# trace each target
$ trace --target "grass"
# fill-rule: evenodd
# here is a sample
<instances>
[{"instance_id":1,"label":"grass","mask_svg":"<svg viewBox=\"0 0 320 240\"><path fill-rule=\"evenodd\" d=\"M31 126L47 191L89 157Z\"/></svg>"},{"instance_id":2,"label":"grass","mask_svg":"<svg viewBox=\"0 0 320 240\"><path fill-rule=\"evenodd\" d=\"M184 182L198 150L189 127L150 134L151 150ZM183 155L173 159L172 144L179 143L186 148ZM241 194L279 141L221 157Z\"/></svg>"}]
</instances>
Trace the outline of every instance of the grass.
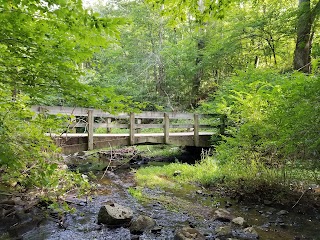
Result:
<instances>
[{"instance_id":1,"label":"grass","mask_svg":"<svg viewBox=\"0 0 320 240\"><path fill-rule=\"evenodd\" d=\"M283 194L288 193L292 194L307 191L308 187L319 183L320 170L304 169L291 166L286 168L270 168L254 161L248 164L237 162L229 163L221 165L216 162L214 157L208 157L193 165L178 163L173 163L160 167L148 167L139 169L136 173L136 179L138 186L152 188L159 187L163 189L175 189L184 188L191 184L199 184L208 187L223 188L235 192L241 192L250 195L260 194L266 196L272 192L279 194L278 198L283 198ZM274 200L278 197L274 195ZM177 171L180 174L176 175Z\"/></svg>"},{"instance_id":2,"label":"grass","mask_svg":"<svg viewBox=\"0 0 320 240\"><path fill-rule=\"evenodd\" d=\"M180 147L169 145L138 145L136 147L139 152L141 152L141 155L145 157L167 157L180 155L182 150L181 149Z\"/></svg>"}]
</instances>

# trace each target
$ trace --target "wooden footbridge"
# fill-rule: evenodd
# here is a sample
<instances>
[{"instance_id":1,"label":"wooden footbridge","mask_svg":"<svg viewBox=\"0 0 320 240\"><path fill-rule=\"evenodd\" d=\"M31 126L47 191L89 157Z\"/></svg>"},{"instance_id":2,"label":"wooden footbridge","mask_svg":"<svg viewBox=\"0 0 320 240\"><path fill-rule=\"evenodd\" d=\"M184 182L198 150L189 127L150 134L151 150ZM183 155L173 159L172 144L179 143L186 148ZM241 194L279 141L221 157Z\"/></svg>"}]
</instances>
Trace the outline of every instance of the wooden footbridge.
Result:
<instances>
[{"instance_id":1,"label":"wooden footbridge","mask_svg":"<svg viewBox=\"0 0 320 240\"><path fill-rule=\"evenodd\" d=\"M151 112L129 113L122 113L115 115L97 109L54 106L33 106L32 110L38 114L66 116L70 122L64 128L63 133L48 133L62 149L63 152L67 154L81 151L97 149L107 147L134 145L143 144L170 144L180 146L208 147L212 144L210 140L213 134L219 136L224 133L225 127L225 118L221 115L216 114L212 115L186 113L172 112Z\"/></svg>"}]
</instances>

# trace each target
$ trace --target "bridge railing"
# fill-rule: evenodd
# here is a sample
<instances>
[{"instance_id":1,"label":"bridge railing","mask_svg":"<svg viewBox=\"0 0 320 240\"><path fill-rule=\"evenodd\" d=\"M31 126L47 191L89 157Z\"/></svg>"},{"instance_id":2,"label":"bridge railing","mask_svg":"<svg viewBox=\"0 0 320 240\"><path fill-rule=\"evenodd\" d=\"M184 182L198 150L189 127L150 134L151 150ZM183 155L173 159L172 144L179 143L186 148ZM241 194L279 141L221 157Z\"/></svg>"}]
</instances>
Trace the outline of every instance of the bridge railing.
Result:
<instances>
[{"instance_id":1,"label":"bridge railing","mask_svg":"<svg viewBox=\"0 0 320 240\"><path fill-rule=\"evenodd\" d=\"M93 150L93 141L94 129L101 128L106 129L107 133L111 134L112 129L118 128L129 129L130 146L135 144L135 135L146 129L154 128L161 129L163 134L165 144L169 143L170 129L185 129L185 131L193 131L194 137L194 145L199 146L199 135L200 129L212 130L215 129L218 133L223 135L225 131L225 118L223 115L215 114L202 114L192 113L170 112L151 112L129 113L119 113L115 115L98 109L73 107L51 106L32 106L32 110L36 113L41 114L56 115L61 114L71 116L76 120L73 123L68 125L68 128L77 129L81 128L84 129L88 136L88 149ZM215 118L217 124L201 124L200 120L208 117Z\"/></svg>"}]
</instances>

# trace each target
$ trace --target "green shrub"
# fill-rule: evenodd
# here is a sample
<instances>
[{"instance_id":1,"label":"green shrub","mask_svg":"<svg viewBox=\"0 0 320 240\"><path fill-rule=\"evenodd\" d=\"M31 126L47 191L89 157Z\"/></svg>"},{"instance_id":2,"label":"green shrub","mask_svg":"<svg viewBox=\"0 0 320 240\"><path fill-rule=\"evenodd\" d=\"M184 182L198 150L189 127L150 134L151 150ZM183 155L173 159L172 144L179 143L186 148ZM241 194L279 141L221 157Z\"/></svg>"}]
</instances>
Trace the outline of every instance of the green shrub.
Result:
<instances>
[{"instance_id":1,"label":"green shrub","mask_svg":"<svg viewBox=\"0 0 320 240\"><path fill-rule=\"evenodd\" d=\"M11 92L3 88L0 92L0 169L1 175L0 180L0 184L5 186L10 191L24 191L28 189L37 189L37 193L40 197L50 200L55 199L71 189L78 188L84 191L88 189L89 183L83 180L80 174L70 172L63 168L63 162L59 154L59 150L55 145L50 137L46 136L45 133L55 129L57 125L60 125L64 118L53 119L47 118L42 115L35 116L28 108L26 104L29 99L21 94L17 96L12 100Z\"/></svg>"},{"instance_id":2,"label":"green shrub","mask_svg":"<svg viewBox=\"0 0 320 240\"><path fill-rule=\"evenodd\" d=\"M320 110L319 106L320 98L320 82L318 76L308 76L299 73L285 74L280 74L269 71L249 70L251 71L240 73L224 83L217 94L213 96L212 100L202 106L210 112L215 112L226 114L228 119L228 124L227 131L231 136L227 137L223 137L223 141L216 147L217 153L217 158L221 163L232 162L242 162L249 165L252 161L260 162L271 167L287 167L289 162L299 161L308 166L310 159L314 167L319 167L318 158L319 160L320 140L319 136L320 122Z\"/></svg>"}]
</instances>

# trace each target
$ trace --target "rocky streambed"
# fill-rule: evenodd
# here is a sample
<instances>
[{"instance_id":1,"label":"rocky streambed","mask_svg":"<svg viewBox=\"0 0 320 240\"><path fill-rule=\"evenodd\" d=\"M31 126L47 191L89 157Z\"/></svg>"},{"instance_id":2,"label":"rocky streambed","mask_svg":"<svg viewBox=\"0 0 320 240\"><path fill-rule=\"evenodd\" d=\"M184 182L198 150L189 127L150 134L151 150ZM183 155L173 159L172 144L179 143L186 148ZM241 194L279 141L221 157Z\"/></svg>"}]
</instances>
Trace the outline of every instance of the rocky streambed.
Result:
<instances>
[{"instance_id":1,"label":"rocky streambed","mask_svg":"<svg viewBox=\"0 0 320 240\"><path fill-rule=\"evenodd\" d=\"M96 187L89 200L85 198L80 199L70 194L66 200L70 206L76 208L76 212L58 216L52 213L35 208L24 211L22 207L23 198L13 200L10 204L14 205L16 209L21 209L20 214L4 215L0 221L0 240L9 239L49 239L53 240L84 239L142 239L180 239L184 240L197 239L280 239L284 240L313 239L320 239L320 218L318 210L311 212L295 211L274 205L267 201L255 204L235 201L227 198L217 198L212 192L199 186L191 185L187 188L170 190L139 188L139 191L147 201L140 201L133 197L129 192L136 189L134 178L134 167L144 165L152 160L158 162L160 158L151 158L145 159L128 149L127 155L128 165L121 162L103 161L95 166L89 161L83 161L89 156L85 154L72 157L75 162L69 162L69 168L91 168L97 177L95 181ZM100 159L107 153L100 153ZM79 166L79 161L82 161L82 166Z\"/></svg>"}]
</instances>

